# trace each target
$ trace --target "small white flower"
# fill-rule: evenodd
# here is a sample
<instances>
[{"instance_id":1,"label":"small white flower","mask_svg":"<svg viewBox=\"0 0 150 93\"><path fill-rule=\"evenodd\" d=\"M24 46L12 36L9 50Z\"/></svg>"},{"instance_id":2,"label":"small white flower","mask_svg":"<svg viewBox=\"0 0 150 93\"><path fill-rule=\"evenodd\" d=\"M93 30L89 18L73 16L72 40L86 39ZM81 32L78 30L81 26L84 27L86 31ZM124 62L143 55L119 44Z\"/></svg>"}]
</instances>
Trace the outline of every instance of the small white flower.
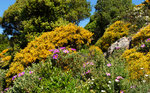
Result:
<instances>
[{"instance_id":1,"label":"small white flower","mask_svg":"<svg viewBox=\"0 0 150 93\"><path fill-rule=\"evenodd\" d=\"M145 77L148 77L150 75L145 74Z\"/></svg>"},{"instance_id":2,"label":"small white flower","mask_svg":"<svg viewBox=\"0 0 150 93\"><path fill-rule=\"evenodd\" d=\"M105 90L101 90L101 92L105 92Z\"/></svg>"},{"instance_id":3,"label":"small white flower","mask_svg":"<svg viewBox=\"0 0 150 93\"><path fill-rule=\"evenodd\" d=\"M140 68L141 70L145 68Z\"/></svg>"},{"instance_id":4,"label":"small white flower","mask_svg":"<svg viewBox=\"0 0 150 93\"><path fill-rule=\"evenodd\" d=\"M143 83L147 82L145 81L147 80L143 80Z\"/></svg>"},{"instance_id":5,"label":"small white flower","mask_svg":"<svg viewBox=\"0 0 150 93\"><path fill-rule=\"evenodd\" d=\"M91 79L94 81L96 79Z\"/></svg>"},{"instance_id":6,"label":"small white flower","mask_svg":"<svg viewBox=\"0 0 150 93\"><path fill-rule=\"evenodd\" d=\"M117 79L114 80L117 82L119 82L119 80Z\"/></svg>"},{"instance_id":7,"label":"small white flower","mask_svg":"<svg viewBox=\"0 0 150 93\"><path fill-rule=\"evenodd\" d=\"M108 81L108 83L111 83L111 81Z\"/></svg>"},{"instance_id":8,"label":"small white flower","mask_svg":"<svg viewBox=\"0 0 150 93\"><path fill-rule=\"evenodd\" d=\"M93 82L90 83L93 84Z\"/></svg>"}]
</instances>

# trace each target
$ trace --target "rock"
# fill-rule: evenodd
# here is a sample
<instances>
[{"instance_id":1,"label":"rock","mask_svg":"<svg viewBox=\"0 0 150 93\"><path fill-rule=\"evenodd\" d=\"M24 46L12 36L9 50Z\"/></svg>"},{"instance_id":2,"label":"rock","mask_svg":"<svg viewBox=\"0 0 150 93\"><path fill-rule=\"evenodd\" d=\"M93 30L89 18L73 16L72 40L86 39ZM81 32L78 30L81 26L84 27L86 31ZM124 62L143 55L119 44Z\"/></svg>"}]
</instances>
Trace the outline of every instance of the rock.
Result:
<instances>
[{"instance_id":1,"label":"rock","mask_svg":"<svg viewBox=\"0 0 150 93\"><path fill-rule=\"evenodd\" d=\"M121 38L114 43L109 47L107 52L106 55L107 56L111 55L115 49L126 48L128 48L129 50L131 43L132 37L123 37Z\"/></svg>"}]
</instances>

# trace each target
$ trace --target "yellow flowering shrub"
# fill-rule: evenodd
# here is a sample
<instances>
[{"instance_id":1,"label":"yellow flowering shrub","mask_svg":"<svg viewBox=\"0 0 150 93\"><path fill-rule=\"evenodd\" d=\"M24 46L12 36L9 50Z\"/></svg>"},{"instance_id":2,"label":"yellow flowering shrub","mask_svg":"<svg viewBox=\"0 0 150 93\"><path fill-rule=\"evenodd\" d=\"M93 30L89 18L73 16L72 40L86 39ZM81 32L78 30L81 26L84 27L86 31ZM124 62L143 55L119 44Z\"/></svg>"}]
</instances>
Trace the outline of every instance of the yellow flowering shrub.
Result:
<instances>
[{"instance_id":1,"label":"yellow flowering shrub","mask_svg":"<svg viewBox=\"0 0 150 93\"><path fill-rule=\"evenodd\" d=\"M55 48L64 46L67 47L78 48L82 45L91 43L91 38L93 34L94 33L89 32L89 31L84 29L84 28L76 26L76 25L71 23L65 26L61 26L54 29L56 30L50 32L46 32L44 33L40 36L35 38L35 40L31 41L25 48L15 55L13 62L14 65L11 65L9 70L7 74L6 75L7 78L9 78L21 72L25 67L30 65L31 63L43 60L44 61L48 56L52 54L49 50L51 49L55 49ZM22 67L17 67L20 66ZM17 66L16 64L17 62Z\"/></svg>"},{"instance_id":2,"label":"yellow flowering shrub","mask_svg":"<svg viewBox=\"0 0 150 93\"><path fill-rule=\"evenodd\" d=\"M149 66L150 60L150 52L146 54L139 52L136 51L136 49L129 49L131 50L127 50L123 53L122 57L126 59L127 63L127 68L129 71L131 80L132 79L139 79L143 78L145 74L150 74L150 70Z\"/></svg>"},{"instance_id":3,"label":"yellow flowering shrub","mask_svg":"<svg viewBox=\"0 0 150 93\"><path fill-rule=\"evenodd\" d=\"M107 51L107 50L111 44L115 42L117 40L124 36L127 36L128 35L130 23L126 23L122 21L117 21L111 25L109 26L111 27L107 28L103 36L97 41L95 45L100 47L103 51Z\"/></svg>"},{"instance_id":4,"label":"yellow flowering shrub","mask_svg":"<svg viewBox=\"0 0 150 93\"><path fill-rule=\"evenodd\" d=\"M133 38L132 43L133 46L135 46L144 41L145 39L150 38L150 24L145 27L141 28L141 30L136 34L131 38Z\"/></svg>"},{"instance_id":5,"label":"yellow flowering shrub","mask_svg":"<svg viewBox=\"0 0 150 93\"><path fill-rule=\"evenodd\" d=\"M11 59L11 56L6 53L11 49L7 49L3 50L0 54L0 68L4 68L8 66L9 66L10 63L9 63Z\"/></svg>"},{"instance_id":6,"label":"yellow flowering shrub","mask_svg":"<svg viewBox=\"0 0 150 93\"><path fill-rule=\"evenodd\" d=\"M90 46L89 50L92 55L96 54L94 53L97 52L99 54L103 54L102 50L97 46L93 46L95 45L91 46Z\"/></svg>"}]
</instances>

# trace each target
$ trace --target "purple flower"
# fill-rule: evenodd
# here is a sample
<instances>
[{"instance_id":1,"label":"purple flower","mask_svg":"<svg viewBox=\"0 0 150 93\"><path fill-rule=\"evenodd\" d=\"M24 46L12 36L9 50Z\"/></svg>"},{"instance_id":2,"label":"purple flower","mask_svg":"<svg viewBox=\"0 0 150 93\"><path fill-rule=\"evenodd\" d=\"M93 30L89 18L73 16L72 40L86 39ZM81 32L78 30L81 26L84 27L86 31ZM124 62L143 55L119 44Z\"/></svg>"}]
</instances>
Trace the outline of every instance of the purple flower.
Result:
<instances>
[{"instance_id":1,"label":"purple flower","mask_svg":"<svg viewBox=\"0 0 150 93\"><path fill-rule=\"evenodd\" d=\"M90 71L89 69L86 73L86 74L90 73Z\"/></svg>"},{"instance_id":2,"label":"purple flower","mask_svg":"<svg viewBox=\"0 0 150 93\"><path fill-rule=\"evenodd\" d=\"M1 93L4 93L2 90Z\"/></svg>"},{"instance_id":3,"label":"purple flower","mask_svg":"<svg viewBox=\"0 0 150 93\"><path fill-rule=\"evenodd\" d=\"M111 76L111 74L110 73L106 73L107 76Z\"/></svg>"},{"instance_id":4,"label":"purple flower","mask_svg":"<svg viewBox=\"0 0 150 93\"><path fill-rule=\"evenodd\" d=\"M144 48L145 46L145 44L142 44L141 47Z\"/></svg>"},{"instance_id":5,"label":"purple flower","mask_svg":"<svg viewBox=\"0 0 150 93\"><path fill-rule=\"evenodd\" d=\"M18 77L22 76L26 73L24 72L20 72L22 73L19 73Z\"/></svg>"},{"instance_id":6,"label":"purple flower","mask_svg":"<svg viewBox=\"0 0 150 93\"><path fill-rule=\"evenodd\" d=\"M60 52L59 49L55 49L53 53L59 53Z\"/></svg>"},{"instance_id":7,"label":"purple flower","mask_svg":"<svg viewBox=\"0 0 150 93\"><path fill-rule=\"evenodd\" d=\"M69 53L69 51L67 50L63 50L64 53Z\"/></svg>"},{"instance_id":8,"label":"purple flower","mask_svg":"<svg viewBox=\"0 0 150 93\"><path fill-rule=\"evenodd\" d=\"M122 90L120 90L120 93L124 93L124 91Z\"/></svg>"},{"instance_id":9,"label":"purple flower","mask_svg":"<svg viewBox=\"0 0 150 93\"><path fill-rule=\"evenodd\" d=\"M149 37L146 41L146 42L150 42L150 38Z\"/></svg>"},{"instance_id":10,"label":"purple flower","mask_svg":"<svg viewBox=\"0 0 150 93\"><path fill-rule=\"evenodd\" d=\"M32 72L34 71L29 71L30 74L34 73Z\"/></svg>"},{"instance_id":11,"label":"purple flower","mask_svg":"<svg viewBox=\"0 0 150 93\"><path fill-rule=\"evenodd\" d=\"M48 51L50 51L51 52L55 50L53 49L52 49Z\"/></svg>"},{"instance_id":12,"label":"purple flower","mask_svg":"<svg viewBox=\"0 0 150 93\"><path fill-rule=\"evenodd\" d=\"M58 54L54 54L53 57L53 59L57 59L58 58Z\"/></svg>"},{"instance_id":13,"label":"purple flower","mask_svg":"<svg viewBox=\"0 0 150 93\"><path fill-rule=\"evenodd\" d=\"M60 47L61 50L65 49L67 47Z\"/></svg>"},{"instance_id":14,"label":"purple flower","mask_svg":"<svg viewBox=\"0 0 150 93\"><path fill-rule=\"evenodd\" d=\"M39 78L40 81L42 78Z\"/></svg>"},{"instance_id":15,"label":"purple flower","mask_svg":"<svg viewBox=\"0 0 150 93\"><path fill-rule=\"evenodd\" d=\"M90 62L85 63L88 65L89 63Z\"/></svg>"},{"instance_id":16,"label":"purple flower","mask_svg":"<svg viewBox=\"0 0 150 93\"><path fill-rule=\"evenodd\" d=\"M76 51L76 49L72 48L71 49L71 50Z\"/></svg>"},{"instance_id":17,"label":"purple flower","mask_svg":"<svg viewBox=\"0 0 150 93\"><path fill-rule=\"evenodd\" d=\"M13 80L18 76L16 75L12 77L12 81Z\"/></svg>"},{"instance_id":18,"label":"purple flower","mask_svg":"<svg viewBox=\"0 0 150 93\"><path fill-rule=\"evenodd\" d=\"M136 86L132 86L129 88L136 88Z\"/></svg>"},{"instance_id":19,"label":"purple flower","mask_svg":"<svg viewBox=\"0 0 150 93\"><path fill-rule=\"evenodd\" d=\"M9 88L7 88L3 91L5 91L9 90Z\"/></svg>"},{"instance_id":20,"label":"purple flower","mask_svg":"<svg viewBox=\"0 0 150 93\"><path fill-rule=\"evenodd\" d=\"M112 65L109 63L106 65L109 67Z\"/></svg>"},{"instance_id":21,"label":"purple flower","mask_svg":"<svg viewBox=\"0 0 150 93\"><path fill-rule=\"evenodd\" d=\"M123 77L121 76L117 76L117 79L123 79Z\"/></svg>"}]
</instances>

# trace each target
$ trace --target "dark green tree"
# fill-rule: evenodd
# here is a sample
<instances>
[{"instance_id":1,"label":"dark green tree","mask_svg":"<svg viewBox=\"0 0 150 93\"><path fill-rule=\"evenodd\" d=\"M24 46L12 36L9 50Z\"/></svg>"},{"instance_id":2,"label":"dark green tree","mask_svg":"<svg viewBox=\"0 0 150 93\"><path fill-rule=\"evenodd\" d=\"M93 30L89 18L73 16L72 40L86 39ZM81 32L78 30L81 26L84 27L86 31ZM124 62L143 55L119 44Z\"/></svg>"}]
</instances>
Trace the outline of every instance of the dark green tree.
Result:
<instances>
[{"instance_id":1,"label":"dark green tree","mask_svg":"<svg viewBox=\"0 0 150 93\"><path fill-rule=\"evenodd\" d=\"M133 4L132 6L132 0L98 0L96 5L95 7L96 11L94 15L91 16L90 21L85 27L87 29L95 33L94 38L94 43L102 36L105 31L105 28L110 24L122 18L120 17L126 13L126 11L127 11L132 8Z\"/></svg>"},{"instance_id":2,"label":"dark green tree","mask_svg":"<svg viewBox=\"0 0 150 93\"><path fill-rule=\"evenodd\" d=\"M19 43L22 48L24 48L27 44L29 40L27 39L28 35L32 35L36 33L38 33L50 31L54 29L56 27L67 24L69 22L73 22L77 24L82 20L90 16L90 11L91 11L90 7L90 3L85 0L16 0L16 2L5 11L1 21L1 24L4 29L4 34L8 35L12 35L14 40L16 40L15 42Z\"/></svg>"},{"instance_id":3,"label":"dark green tree","mask_svg":"<svg viewBox=\"0 0 150 93\"><path fill-rule=\"evenodd\" d=\"M5 35L0 34L0 52L7 48L9 48L9 41L7 36Z\"/></svg>"}]
</instances>

